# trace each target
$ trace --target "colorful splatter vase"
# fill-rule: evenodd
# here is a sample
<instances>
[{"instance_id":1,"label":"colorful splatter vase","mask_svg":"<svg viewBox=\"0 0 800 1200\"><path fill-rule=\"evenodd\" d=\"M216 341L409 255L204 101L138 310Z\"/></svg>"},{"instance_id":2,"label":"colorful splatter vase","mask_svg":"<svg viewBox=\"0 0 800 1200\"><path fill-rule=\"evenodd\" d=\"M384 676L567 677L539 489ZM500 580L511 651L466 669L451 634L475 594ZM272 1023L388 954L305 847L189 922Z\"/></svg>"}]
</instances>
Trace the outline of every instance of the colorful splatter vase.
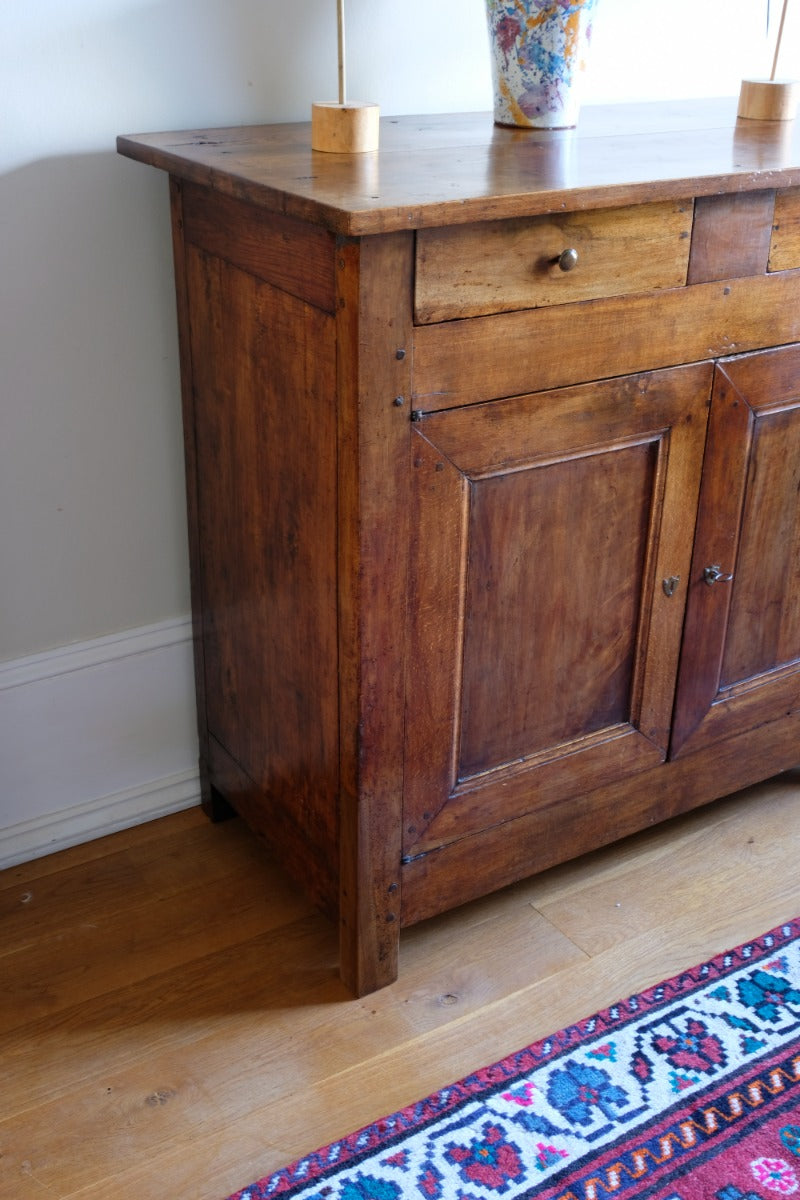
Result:
<instances>
[{"instance_id":1,"label":"colorful splatter vase","mask_svg":"<svg viewBox=\"0 0 800 1200\"><path fill-rule=\"evenodd\" d=\"M571 128L577 124L580 102L580 85L591 37L592 21L598 0L486 0L494 86L494 120L499 125L548 129Z\"/></svg>"}]
</instances>

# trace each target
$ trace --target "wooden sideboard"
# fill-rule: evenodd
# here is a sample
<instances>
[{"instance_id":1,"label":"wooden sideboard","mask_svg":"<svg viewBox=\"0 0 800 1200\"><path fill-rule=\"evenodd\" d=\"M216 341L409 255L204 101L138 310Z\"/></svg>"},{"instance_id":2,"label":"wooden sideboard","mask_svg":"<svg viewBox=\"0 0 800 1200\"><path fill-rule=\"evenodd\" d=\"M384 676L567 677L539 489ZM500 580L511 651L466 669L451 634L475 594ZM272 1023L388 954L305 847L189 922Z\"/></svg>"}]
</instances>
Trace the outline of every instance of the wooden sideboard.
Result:
<instances>
[{"instance_id":1,"label":"wooden sideboard","mask_svg":"<svg viewBox=\"0 0 800 1200\"><path fill-rule=\"evenodd\" d=\"M793 123L737 122L735 100L585 109L573 133L495 129L488 115L384 118L379 153L348 156L312 153L308 124L121 137L119 152L170 173L180 338L202 780L209 813L231 804L340 923L341 977L359 995L396 977L400 928L792 766L800 759L800 141Z\"/></svg>"}]
</instances>

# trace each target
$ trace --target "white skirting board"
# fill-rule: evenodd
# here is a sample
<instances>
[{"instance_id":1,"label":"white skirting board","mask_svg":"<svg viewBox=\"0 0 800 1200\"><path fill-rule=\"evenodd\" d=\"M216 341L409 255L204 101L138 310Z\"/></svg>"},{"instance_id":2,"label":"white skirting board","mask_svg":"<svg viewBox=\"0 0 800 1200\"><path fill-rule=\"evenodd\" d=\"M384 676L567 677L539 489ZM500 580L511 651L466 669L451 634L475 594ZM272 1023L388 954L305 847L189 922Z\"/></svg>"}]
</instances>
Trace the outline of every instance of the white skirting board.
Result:
<instances>
[{"instance_id":1,"label":"white skirting board","mask_svg":"<svg viewBox=\"0 0 800 1200\"><path fill-rule=\"evenodd\" d=\"M190 619L179 618L0 664L0 869L198 804L200 795Z\"/></svg>"}]
</instances>

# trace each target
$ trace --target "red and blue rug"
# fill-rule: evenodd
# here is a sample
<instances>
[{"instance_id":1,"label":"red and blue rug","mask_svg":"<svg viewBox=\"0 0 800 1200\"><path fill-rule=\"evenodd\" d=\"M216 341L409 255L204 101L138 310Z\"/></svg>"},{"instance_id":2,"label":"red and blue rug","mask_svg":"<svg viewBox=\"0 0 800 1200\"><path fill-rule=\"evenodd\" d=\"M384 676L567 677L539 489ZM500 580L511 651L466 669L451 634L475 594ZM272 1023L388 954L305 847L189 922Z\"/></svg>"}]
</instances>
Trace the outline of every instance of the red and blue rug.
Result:
<instances>
[{"instance_id":1,"label":"red and blue rug","mask_svg":"<svg viewBox=\"0 0 800 1200\"><path fill-rule=\"evenodd\" d=\"M800 921L795 921L553 1035L242 1190L229 1200L265 1200L274 1196L302 1200L579 1200L767 1200L800 1194Z\"/></svg>"}]
</instances>

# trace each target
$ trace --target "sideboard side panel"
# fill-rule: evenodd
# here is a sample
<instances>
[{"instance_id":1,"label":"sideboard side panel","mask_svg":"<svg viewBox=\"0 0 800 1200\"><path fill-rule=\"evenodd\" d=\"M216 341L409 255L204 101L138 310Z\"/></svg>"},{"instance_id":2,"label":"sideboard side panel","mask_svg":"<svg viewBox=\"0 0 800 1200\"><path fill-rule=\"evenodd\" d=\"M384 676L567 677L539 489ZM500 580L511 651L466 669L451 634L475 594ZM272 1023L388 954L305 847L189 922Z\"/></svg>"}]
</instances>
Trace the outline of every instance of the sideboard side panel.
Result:
<instances>
[{"instance_id":1,"label":"sideboard side panel","mask_svg":"<svg viewBox=\"0 0 800 1200\"><path fill-rule=\"evenodd\" d=\"M190 584L193 631L193 650L199 748L199 767L202 807L209 817L217 816L211 794L209 775L209 753L205 695L205 668L202 613L202 593L200 577L200 540L198 522L198 486L191 348L189 325L189 297L187 287L184 232L183 185L178 179L170 176L170 197L173 253L179 345L182 415L184 439L185 480L190 568Z\"/></svg>"},{"instance_id":2,"label":"sideboard side panel","mask_svg":"<svg viewBox=\"0 0 800 1200\"><path fill-rule=\"evenodd\" d=\"M222 243L213 254L190 243L183 254L191 382L191 409L187 443L194 457L196 618L202 630L199 688L203 706L204 739L225 752L212 757L210 782L278 852L284 864L320 903L335 909L338 886L338 746L335 318L229 262ZM214 761L227 763L226 771L213 767Z\"/></svg>"}]
</instances>

